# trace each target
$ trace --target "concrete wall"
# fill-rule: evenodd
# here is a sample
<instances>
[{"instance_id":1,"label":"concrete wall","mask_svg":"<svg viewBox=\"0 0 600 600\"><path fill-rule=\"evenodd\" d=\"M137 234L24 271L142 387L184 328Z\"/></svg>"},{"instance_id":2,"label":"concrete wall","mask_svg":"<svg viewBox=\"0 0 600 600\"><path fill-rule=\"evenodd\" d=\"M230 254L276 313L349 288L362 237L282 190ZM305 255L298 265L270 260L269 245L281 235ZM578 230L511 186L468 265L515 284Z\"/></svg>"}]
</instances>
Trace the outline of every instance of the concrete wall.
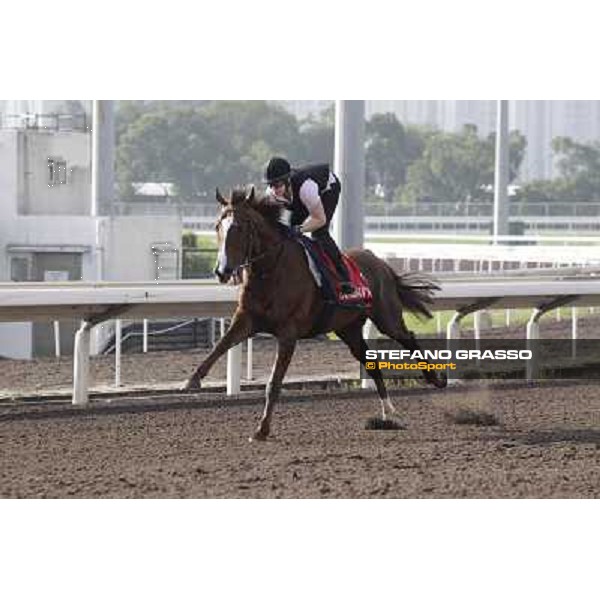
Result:
<instances>
[{"instance_id":1,"label":"concrete wall","mask_svg":"<svg viewBox=\"0 0 600 600\"><path fill-rule=\"evenodd\" d=\"M18 210L21 215L89 215L91 211L91 170L89 140L89 134L82 132L49 132L20 130L19 160L27 176L24 182L24 189L20 195ZM48 158L65 160L67 169L67 184L50 185L48 178Z\"/></svg>"},{"instance_id":2,"label":"concrete wall","mask_svg":"<svg viewBox=\"0 0 600 600\"><path fill-rule=\"evenodd\" d=\"M83 280L95 280L100 278L111 281L154 281L156 273L156 260L151 246L167 242L180 251L182 226L181 219L177 217L122 217L94 219L90 217L21 216L0 221L0 280L8 280L10 275L10 261L12 256L30 256L33 262L33 277L42 278L45 258L60 259L61 253L67 258L75 254L81 255L81 271L78 275ZM34 355L50 355L54 352L53 329L51 324L7 324L0 327L0 355L16 358L30 358ZM112 321L94 328L93 347L95 353L102 348L107 338L112 335L114 325ZM76 326L73 322L61 322L61 347L64 354L71 354L73 337ZM175 265L176 255L167 253L160 259L162 266ZM173 272L165 278L173 278L179 274ZM59 265L54 270L67 270ZM97 226L99 246L96 244Z\"/></svg>"},{"instance_id":3,"label":"concrete wall","mask_svg":"<svg viewBox=\"0 0 600 600\"><path fill-rule=\"evenodd\" d=\"M55 269L68 271L69 257L81 266L74 270L71 278L94 279L97 273L96 220L89 217L91 192L89 178L89 136L83 133L18 130L1 130L0 135L0 247L0 280L9 281L11 276L11 258L16 257L30 260L32 279L43 279L46 260L54 255ZM52 354L54 350L53 326L49 323L1 323L0 328L0 355L27 360L33 356ZM66 160L68 169L73 169L68 175L67 184L50 188L47 183L47 156L60 156ZM64 321L61 325L62 351L69 354L72 349L73 335L76 324ZM61 256L67 260L64 266Z\"/></svg>"},{"instance_id":4,"label":"concrete wall","mask_svg":"<svg viewBox=\"0 0 600 600\"><path fill-rule=\"evenodd\" d=\"M97 271L96 220L84 215L89 212L90 186L88 176L51 190L45 184L47 161L46 152L56 152L56 145L67 149L63 154L66 160L72 159L72 165L77 166L75 155L76 147L83 152L87 145L85 134L53 134L60 138L52 142L51 135L44 132L5 130L0 132L0 258L0 281L9 281L11 276L11 258L16 257L28 259L31 265L31 276L35 279L44 279L44 259L52 255L56 256L61 271L61 256L75 255L81 266L77 271L77 279L95 279ZM51 324L37 323L1 323L0 328L0 355L22 359L54 353L53 328ZM73 322L65 322L61 327L63 352L71 351L74 326Z\"/></svg>"},{"instance_id":5,"label":"concrete wall","mask_svg":"<svg viewBox=\"0 0 600 600\"><path fill-rule=\"evenodd\" d=\"M180 251L181 247L182 225L181 217L159 217L122 216L103 219L103 240L102 244L105 248L104 279L114 281L144 281L155 280L156 270L156 261L151 249L153 245L167 242ZM178 274L173 273L173 279ZM165 261L169 262L166 256Z\"/></svg>"},{"instance_id":6,"label":"concrete wall","mask_svg":"<svg viewBox=\"0 0 600 600\"><path fill-rule=\"evenodd\" d=\"M151 281L155 279L157 262L151 246L166 242L180 251L182 228L181 218L175 217L136 217L128 216L95 218L91 216L90 134L79 132L27 130L0 130L0 271L0 281L9 281L12 256L31 260L31 277L43 278L46 266L52 270L69 271L70 278L75 272L82 280ZM0 325L0 355L18 358L29 358L41 349L42 354L52 353L54 348L52 326L43 324L14 323ZM48 186L48 157L61 158L67 162L67 184ZM178 255L166 252L158 260L163 267L161 278L174 278L178 276L175 266ZM62 350L69 354L72 345L73 321L61 324ZM69 260L80 263L80 269L73 267ZM104 328L107 335L113 327L108 323ZM46 264L50 258L54 261L50 267ZM96 336L101 342L102 334Z\"/></svg>"},{"instance_id":7,"label":"concrete wall","mask_svg":"<svg viewBox=\"0 0 600 600\"><path fill-rule=\"evenodd\" d=\"M0 130L0 185L1 217L7 212L11 215L89 215L91 210L91 173L89 133L81 132L53 132L41 130ZM67 162L67 184L49 185L48 176L48 158L59 158Z\"/></svg>"},{"instance_id":8,"label":"concrete wall","mask_svg":"<svg viewBox=\"0 0 600 600\"><path fill-rule=\"evenodd\" d=\"M0 224L16 216L17 199L19 186L18 175L19 171L18 166L18 155L17 151L18 137L19 132L10 130L0 130Z\"/></svg>"},{"instance_id":9,"label":"concrete wall","mask_svg":"<svg viewBox=\"0 0 600 600\"><path fill-rule=\"evenodd\" d=\"M0 221L0 280L6 281L10 279L10 262L12 256L22 256L44 252L73 252L82 254L82 280L95 279L97 254L95 249L96 225L95 220L89 217L74 217L28 216L4 220Z\"/></svg>"}]
</instances>

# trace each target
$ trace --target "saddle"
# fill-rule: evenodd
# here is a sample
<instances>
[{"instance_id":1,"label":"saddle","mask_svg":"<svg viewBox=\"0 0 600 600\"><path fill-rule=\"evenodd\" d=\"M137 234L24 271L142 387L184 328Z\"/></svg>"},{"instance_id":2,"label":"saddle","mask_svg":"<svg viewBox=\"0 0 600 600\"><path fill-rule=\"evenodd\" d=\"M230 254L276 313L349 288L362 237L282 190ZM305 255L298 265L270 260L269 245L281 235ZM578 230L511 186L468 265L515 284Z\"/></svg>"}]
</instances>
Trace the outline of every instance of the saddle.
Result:
<instances>
[{"instance_id":1,"label":"saddle","mask_svg":"<svg viewBox=\"0 0 600 600\"><path fill-rule=\"evenodd\" d=\"M338 306L350 308L362 308L371 309L373 297L366 279L355 261L350 257L342 253L342 257L350 278L350 282L356 290L350 294L343 294L340 288L341 284L337 270L331 259L322 248L319 243L301 234L297 239L304 249L308 260L311 272L318 286L321 290L325 301Z\"/></svg>"}]
</instances>

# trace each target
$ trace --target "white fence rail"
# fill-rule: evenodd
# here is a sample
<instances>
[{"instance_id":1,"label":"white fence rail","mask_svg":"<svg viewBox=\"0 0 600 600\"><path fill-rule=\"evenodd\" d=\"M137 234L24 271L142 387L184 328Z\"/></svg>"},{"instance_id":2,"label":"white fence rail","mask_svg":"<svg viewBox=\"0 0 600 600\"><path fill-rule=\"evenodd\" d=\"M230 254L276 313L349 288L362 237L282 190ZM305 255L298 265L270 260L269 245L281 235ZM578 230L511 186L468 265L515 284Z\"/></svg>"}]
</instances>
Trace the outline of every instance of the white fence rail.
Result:
<instances>
[{"instance_id":1,"label":"white fence rail","mask_svg":"<svg viewBox=\"0 0 600 600\"><path fill-rule=\"evenodd\" d=\"M75 337L73 388L73 404L84 404L88 403L89 375L90 331L94 326L104 321L117 318L138 319L169 316L196 317L225 317L233 314L240 289L198 281L186 280L170 282L114 283L64 282L18 284L0 283L0 321L52 321L63 318L80 319L82 323ZM572 270L563 274L556 270L552 276L533 275L517 277L479 276L468 278L453 277L442 282L442 289L436 294L433 310L454 310L455 314L448 326L448 337L456 337L461 318L468 314L487 308L531 308L532 312L527 328L528 338L539 337L538 320L544 313L560 306L600 306L600 279L588 273L583 276L572 275ZM241 364L241 346L228 351L228 393L237 393L240 388ZM535 373L529 372L529 378L535 377Z\"/></svg>"},{"instance_id":2,"label":"white fence rail","mask_svg":"<svg viewBox=\"0 0 600 600\"><path fill-rule=\"evenodd\" d=\"M600 266L600 245L592 245L588 237L577 237L567 241L564 237L556 238L553 245L547 245L547 237L543 245L536 236L523 236L522 240L515 240L515 236L507 236L512 243L516 241L533 244L528 246L497 244L499 245L466 243L457 242L456 237L444 240L444 236L437 236L442 243L431 243L431 239L420 241L416 236L411 243L387 241L373 237L365 243L365 247L386 260L394 259L403 260L406 269L410 264L423 271L423 264L429 264L432 270L439 268L443 262L453 262L457 264L469 263L473 271L491 271L494 266L503 271L508 265L518 265L524 269L527 265L540 267L544 265L556 268L571 266L577 267ZM489 240L490 238L473 236L473 241ZM500 241L506 241L503 236Z\"/></svg>"}]
</instances>

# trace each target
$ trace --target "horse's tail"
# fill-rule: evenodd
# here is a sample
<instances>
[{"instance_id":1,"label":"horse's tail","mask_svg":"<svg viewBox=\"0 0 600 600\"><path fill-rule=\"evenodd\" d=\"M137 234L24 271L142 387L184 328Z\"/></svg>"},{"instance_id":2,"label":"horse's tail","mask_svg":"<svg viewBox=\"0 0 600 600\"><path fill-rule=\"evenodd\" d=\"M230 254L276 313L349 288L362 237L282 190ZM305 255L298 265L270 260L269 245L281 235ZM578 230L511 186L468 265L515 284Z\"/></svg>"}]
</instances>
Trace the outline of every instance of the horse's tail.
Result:
<instances>
[{"instance_id":1,"label":"horse's tail","mask_svg":"<svg viewBox=\"0 0 600 600\"><path fill-rule=\"evenodd\" d=\"M396 284L397 292L400 298L403 308L418 316L428 318L432 318L433 316L430 309L433 299L434 292L440 289L439 285L432 279L420 273L410 272L400 274L394 273Z\"/></svg>"}]
</instances>

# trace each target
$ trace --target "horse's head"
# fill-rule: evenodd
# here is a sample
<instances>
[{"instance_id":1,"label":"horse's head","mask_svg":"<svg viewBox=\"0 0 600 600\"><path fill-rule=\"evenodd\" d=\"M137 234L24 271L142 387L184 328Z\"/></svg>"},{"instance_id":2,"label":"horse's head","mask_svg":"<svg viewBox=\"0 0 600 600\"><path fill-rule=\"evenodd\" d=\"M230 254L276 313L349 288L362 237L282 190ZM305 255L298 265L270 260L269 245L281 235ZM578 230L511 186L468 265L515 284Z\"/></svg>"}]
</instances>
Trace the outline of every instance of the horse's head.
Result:
<instances>
[{"instance_id":1,"label":"horse's head","mask_svg":"<svg viewBox=\"0 0 600 600\"><path fill-rule=\"evenodd\" d=\"M231 277L235 273L248 261L252 248L253 215L250 206L254 199L254 187L248 194L243 190L238 188L233 190L229 198L223 197L217 187L216 198L222 207L220 215L216 225L218 248L217 264L214 271L221 283L227 283Z\"/></svg>"}]
</instances>

